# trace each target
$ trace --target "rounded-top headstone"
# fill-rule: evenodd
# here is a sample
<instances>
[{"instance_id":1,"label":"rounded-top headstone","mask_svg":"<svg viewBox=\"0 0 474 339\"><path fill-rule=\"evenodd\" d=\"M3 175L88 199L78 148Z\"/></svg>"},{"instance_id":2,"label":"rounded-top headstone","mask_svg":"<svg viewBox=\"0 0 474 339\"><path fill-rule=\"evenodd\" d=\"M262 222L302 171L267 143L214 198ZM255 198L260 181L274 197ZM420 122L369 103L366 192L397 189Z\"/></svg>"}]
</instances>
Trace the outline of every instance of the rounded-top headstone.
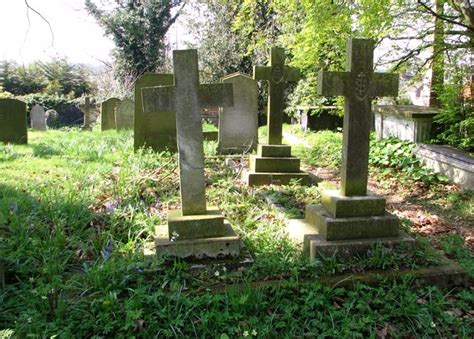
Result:
<instances>
[{"instance_id":1,"label":"rounded-top headstone","mask_svg":"<svg viewBox=\"0 0 474 339\"><path fill-rule=\"evenodd\" d=\"M40 105L39 104L35 104L32 108L30 113L31 123L31 128L35 130L45 131L47 130L46 115L44 108Z\"/></svg>"}]
</instances>

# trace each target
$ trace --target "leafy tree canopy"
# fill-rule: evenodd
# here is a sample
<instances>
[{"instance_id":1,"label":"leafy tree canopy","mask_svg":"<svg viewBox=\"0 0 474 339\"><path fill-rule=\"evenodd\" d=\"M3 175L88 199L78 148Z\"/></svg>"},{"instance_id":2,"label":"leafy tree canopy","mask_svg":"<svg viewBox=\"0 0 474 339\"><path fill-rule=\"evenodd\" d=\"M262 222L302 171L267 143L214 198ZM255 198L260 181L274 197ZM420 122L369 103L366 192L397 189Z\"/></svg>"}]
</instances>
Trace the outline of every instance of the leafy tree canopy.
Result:
<instances>
[{"instance_id":1,"label":"leafy tree canopy","mask_svg":"<svg viewBox=\"0 0 474 339\"><path fill-rule=\"evenodd\" d=\"M85 5L87 10L105 30L106 34L112 38L115 44L115 56L122 76L129 75L137 77L146 72L151 72L162 70L165 64L167 46L165 40L166 34L179 15L179 11L172 16L171 12L172 8L178 5L181 1L161 0L116 0L113 4L109 2L106 8L100 7L92 0L85 0Z\"/></svg>"}]
</instances>

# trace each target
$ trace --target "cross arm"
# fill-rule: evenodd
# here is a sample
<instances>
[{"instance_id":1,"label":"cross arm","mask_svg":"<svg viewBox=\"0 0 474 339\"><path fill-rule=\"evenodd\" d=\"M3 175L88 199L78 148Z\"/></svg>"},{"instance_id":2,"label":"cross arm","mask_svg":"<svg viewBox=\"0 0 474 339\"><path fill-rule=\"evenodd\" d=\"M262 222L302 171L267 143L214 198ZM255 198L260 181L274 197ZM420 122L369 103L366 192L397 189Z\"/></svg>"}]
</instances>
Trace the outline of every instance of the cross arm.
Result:
<instances>
[{"instance_id":1,"label":"cross arm","mask_svg":"<svg viewBox=\"0 0 474 339\"><path fill-rule=\"evenodd\" d=\"M344 96L348 93L349 81L350 74L346 72L334 72L320 71L317 78L317 86L318 94L324 96Z\"/></svg>"},{"instance_id":2,"label":"cross arm","mask_svg":"<svg viewBox=\"0 0 474 339\"><path fill-rule=\"evenodd\" d=\"M392 96L394 97L398 96L399 82L399 75L392 73L373 73L373 83L371 96L374 97Z\"/></svg>"},{"instance_id":3,"label":"cross arm","mask_svg":"<svg viewBox=\"0 0 474 339\"><path fill-rule=\"evenodd\" d=\"M272 67L268 66L254 66L253 69L253 79L256 80L271 80L272 76L271 71L272 73Z\"/></svg>"},{"instance_id":4,"label":"cross arm","mask_svg":"<svg viewBox=\"0 0 474 339\"><path fill-rule=\"evenodd\" d=\"M199 98L200 108L213 107L229 107L233 106L233 87L231 83L221 84L204 84L199 86Z\"/></svg>"},{"instance_id":5,"label":"cross arm","mask_svg":"<svg viewBox=\"0 0 474 339\"><path fill-rule=\"evenodd\" d=\"M301 74L299 69L294 67L285 67L285 73L284 77L285 81L299 81L301 78Z\"/></svg>"},{"instance_id":6,"label":"cross arm","mask_svg":"<svg viewBox=\"0 0 474 339\"><path fill-rule=\"evenodd\" d=\"M157 87L150 87L142 88L141 92L142 98L142 102L143 110L146 114L147 112L166 111L175 111L175 86L159 86Z\"/></svg>"}]
</instances>

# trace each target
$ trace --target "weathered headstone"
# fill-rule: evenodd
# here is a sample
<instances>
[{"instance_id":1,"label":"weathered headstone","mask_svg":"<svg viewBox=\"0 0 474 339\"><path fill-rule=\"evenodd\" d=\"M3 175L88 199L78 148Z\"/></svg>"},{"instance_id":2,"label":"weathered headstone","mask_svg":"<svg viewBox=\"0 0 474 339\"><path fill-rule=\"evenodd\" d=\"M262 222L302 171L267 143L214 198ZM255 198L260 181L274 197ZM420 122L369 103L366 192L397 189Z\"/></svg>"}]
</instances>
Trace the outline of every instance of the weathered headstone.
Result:
<instances>
[{"instance_id":1,"label":"weathered headstone","mask_svg":"<svg viewBox=\"0 0 474 339\"><path fill-rule=\"evenodd\" d=\"M39 104L35 104L32 108L30 112L31 124L31 128L35 130L38 130L43 131L47 130L46 117L45 111L43 107Z\"/></svg>"},{"instance_id":2,"label":"weathered headstone","mask_svg":"<svg viewBox=\"0 0 474 339\"><path fill-rule=\"evenodd\" d=\"M268 123L268 144L258 144L257 149L257 155L250 155L249 160L249 170L243 172L243 179L248 185L252 186L272 184L282 185L289 184L292 179L299 180L301 184L305 185L309 184L309 174L300 171L300 159L291 155L291 146L286 145L282 145L282 131L284 104L284 89L287 81L297 81L300 76L298 69L288 67L284 65L285 58L284 49L275 47L271 49L270 62L271 66L254 66L253 78L257 80L267 80L269 84L268 111L267 121Z\"/></svg>"},{"instance_id":3,"label":"weathered headstone","mask_svg":"<svg viewBox=\"0 0 474 339\"><path fill-rule=\"evenodd\" d=\"M134 123L134 110L135 104L133 100L129 99L125 99L117 104L115 114L116 129L118 130L133 129Z\"/></svg>"},{"instance_id":4,"label":"weathered headstone","mask_svg":"<svg viewBox=\"0 0 474 339\"><path fill-rule=\"evenodd\" d=\"M91 111L92 109L90 99L89 97L85 97L85 101L84 105L81 105L81 109L84 113L84 120L83 127L81 127L85 130L90 130L92 129L91 124L92 124Z\"/></svg>"},{"instance_id":5,"label":"weathered headstone","mask_svg":"<svg viewBox=\"0 0 474 339\"><path fill-rule=\"evenodd\" d=\"M15 99L0 99L0 142L8 143L23 144L27 144L27 110L26 103Z\"/></svg>"},{"instance_id":6,"label":"weathered headstone","mask_svg":"<svg viewBox=\"0 0 474 339\"><path fill-rule=\"evenodd\" d=\"M117 106L120 102L120 99L116 98L110 98L105 101L101 103L101 131L116 129L115 120L115 111Z\"/></svg>"},{"instance_id":7,"label":"weathered headstone","mask_svg":"<svg viewBox=\"0 0 474 339\"><path fill-rule=\"evenodd\" d=\"M222 108L219 114L218 149L219 153L231 153L249 151L255 150L258 142L258 93L257 82L248 76L240 73L236 73L222 78L222 83L231 83L233 86L234 106Z\"/></svg>"},{"instance_id":8,"label":"weathered headstone","mask_svg":"<svg viewBox=\"0 0 474 339\"><path fill-rule=\"evenodd\" d=\"M217 209L206 209L203 139L200 108L214 106L227 106L232 105L232 84L225 84L203 85L199 84L197 50L174 50L173 55L174 77L174 86L167 86L147 88L142 89L144 112L175 111L176 117L180 187L182 209L168 212L168 227L163 227L156 241L156 250L158 255L168 254L181 257L216 258L224 256L234 257L239 255L240 242L238 237Z\"/></svg>"},{"instance_id":9,"label":"weathered headstone","mask_svg":"<svg viewBox=\"0 0 474 339\"><path fill-rule=\"evenodd\" d=\"M141 89L146 87L163 86L172 86L174 82L172 74L145 73L135 82L135 105L134 109L135 113L134 128L134 146L135 150L144 147L149 147L158 152L163 151L167 149L173 152L177 152L176 127L176 115L174 111L166 111L144 112L141 95Z\"/></svg>"},{"instance_id":10,"label":"weathered headstone","mask_svg":"<svg viewBox=\"0 0 474 339\"><path fill-rule=\"evenodd\" d=\"M404 234L400 234L398 218L385 211L385 198L367 193L368 171L369 137L371 126L371 99L376 96L396 96L398 92L398 74L373 73L373 40L352 39L347 42L347 72L320 72L318 79L318 90L320 95L331 96L345 96L345 109L343 133L343 157L341 173L341 186L340 191L328 190L321 193L322 206L309 204L306 209L306 221L316 227L318 235L305 236L305 248L309 256L313 258L321 254L330 256L336 252L341 256L349 256L355 253L368 250L378 241L390 246L401 243L413 244L413 239Z\"/></svg>"}]
</instances>

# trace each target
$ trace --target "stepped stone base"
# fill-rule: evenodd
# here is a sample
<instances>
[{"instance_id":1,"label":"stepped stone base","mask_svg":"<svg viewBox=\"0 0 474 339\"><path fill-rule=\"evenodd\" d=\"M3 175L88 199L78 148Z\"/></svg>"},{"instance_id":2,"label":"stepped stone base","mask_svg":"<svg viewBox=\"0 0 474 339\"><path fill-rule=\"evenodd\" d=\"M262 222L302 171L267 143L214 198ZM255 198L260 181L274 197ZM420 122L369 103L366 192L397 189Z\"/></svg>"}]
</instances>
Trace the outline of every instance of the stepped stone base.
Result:
<instances>
[{"instance_id":1,"label":"stepped stone base","mask_svg":"<svg viewBox=\"0 0 474 339\"><path fill-rule=\"evenodd\" d=\"M292 179L299 180L302 185L310 185L310 179L309 174L300 171L300 159L291 156L291 146L285 145L280 145L258 144L257 149L257 155L251 155L249 158L249 171L244 171L242 177L244 182L251 186L268 185L272 184L277 185L288 185Z\"/></svg>"},{"instance_id":2,"label":"stepped stone base","mask_svg":"<svg viewBox=\"0 0 474 339\"><path fill-rule=\"evenodd\" d=\"M168 229L170 240L173 236L180 240L187 239L208 238L226 236L227 230L224 224L224 218L221 213L217 208L208 208L207 214L201 215L195 215L183 216L181 210L170 210L168 213Z\"/></svg>"},{"instance_id":3,"label":"stepped stone base","mask_svg":"<svg viewBox=\"0 0 474 339\"><path fill-rule=\"evenodd\" d=\"M318 233L323 236L328 240L341 240L367 238L376 238L397 236L399 231L399 221L397 217L391 214L387 213L381 216L356 217L340 218L333 218L321 205L308 205L306 208L306 221L311 224L315 225Z\"/></svg>"},{"instance_id":4,"label":"stepped stone base","mask_svg":"<svg viewBox=\"0 0 474 339\"><path fill-rule=\"evenodd\" d=\"M297 173L257 173L249 171L244 171L242 178L244 182L250 186L271 185L289 185L292 179L299 180L301 185L310 185L310 178L308 174L303 172Z\"/></svg>"},{"instance_id":5,"label":"stepped stone base","mask_svg":"<svg viewBox=\"0 0 474 339\"><path fill-rule=\"evenodd\" d=\"M224 236L189 239L184 239L180 240L179 236L175 239L169 234L168 225L156 226L156 232L157 236L155 240L156 255L159 257L166 255L182 258L208 259L237 258L240 254L240 248L241 242L239 237L233 230L228 221L224 219Z\"/></svg>"},{"instance_id":6,"label":"stepped stone base","mask_svg":"<svg viewBox=\"0 0 474 339\"><path fill-rule=\"evenodd\" d=\"M412 249L415 245L415 239L405 233L401 232L397 236L390 237L363 239L328 241L322 235L316 234L317 235L311 234L305 235L303 249L304 255L311 259L316 259L322 257L330 257L334 255L340 258L350 258L358 254L363 254L369 252L376 244L381 243L384 247L393 248L402 246L408 250Z\"/></svg>"},{"instance_id":7,"label":"stepped stone base","mask_svg":"<svg viewBox=\"0 0 474 339\"><path fill-rule=\"evenodd\" d=\"M399 221L397 217L385 211L385 198L372 194L364 196L343 196L339 191L327 190L321 193L322 205L308 205L306 209L305 220L291 223L288 227L289 233L298 238L303 238L303 246L305 255L312 259L323 256L350 257L354 255L366 253L378 243L382 244L387 247L406 246L408 250L415 245L415 240L406 234L399 231Z\"/></svg>"},{"instance_id":8,"label":"stepped stone base","mask_svg":"<svg viewBox=\"0 0 474 339\"><path fill-rule=\"evenodd\" d=\"M339 190L325 190L321 192L321 203L325 210L334 218L356 217L383 216L385 213L385 199L372 193L364 196L354 196L348 197L341 194Z\"/></svg>"}]
</instances>

